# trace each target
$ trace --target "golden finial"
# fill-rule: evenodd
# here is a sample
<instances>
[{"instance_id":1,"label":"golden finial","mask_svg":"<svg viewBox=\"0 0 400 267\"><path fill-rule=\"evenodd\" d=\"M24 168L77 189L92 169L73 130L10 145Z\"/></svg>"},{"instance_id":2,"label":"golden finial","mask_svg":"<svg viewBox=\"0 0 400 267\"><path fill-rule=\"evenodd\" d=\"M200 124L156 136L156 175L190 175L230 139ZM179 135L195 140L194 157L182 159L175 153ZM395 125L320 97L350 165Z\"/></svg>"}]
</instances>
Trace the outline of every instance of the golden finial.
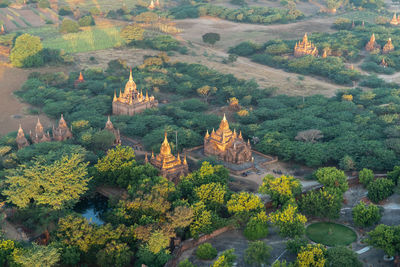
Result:
<instances>
[{"instance_id":1,"label":"golden finial","mask_svg":"<svg viewBox=\"0 0 400 267\"><path fill-rule=\"evenodd\" d=\"M152 149L152 153L151 157L153 160L154 156L154 153Z\"/></svg>"},{"instance_id":2,"label":"golden finial","mask_svg":"<svg viewBox=\"0 0 400 267\"><path fill-rule=\"evenodd\" d=\"M183 164L186 165L187 165L186 152L184 156L184 160Z\"/></svg>"},{"instance_id":3,"label":"golden finial","mask_svg":"<svg viewBox=\"0 0 400 267\"><path fill-rule=\"evenodd\" d=\"M181 161L179 151L177 155L177 160L180 165L181 163Z\"/></svg>"},{"instance_id":4,"label":"golden finial","mask_svg":"<svg viewBox=\"0 0 400 267\"><path fill-rule=\"evenodd\" d=\"M117 101L116 90L114 92L113 102L116 102Z\"/></svg>"},{"instance_id":5,"label":"golden finial","mask_svg":"<svg viewBox=\"0 0 400 267\"><path fill-rule=\"evenodd\" d=\"M210 136L208 130L208 128L205 136L205 137L207 140Z\"/></svg>"},{"instance_id":6,"label":"golden finial","mask_svg":"<svg viewBox=\"0 0 400 267\"><path fill-rule=\"evenodd\" d=\"M242 132L240 130L239 137L237 138L242 139Z\"/></svg>"},{"instance_id":7,"label":"golden finial","mask_svg":"<svg viewBox=\"0 0 400 267\"><path fill-rule=\"evenodd\" d=\"M130 73L129 82L133 82L132 68L130 68Z\"/></svg>"},{"instance_id":8,"label":"golden finial","mask_svg":"<svg viewBox=\"0 0 400 267\"><path fill-rule=\"evenodd\" d=\"M171 148L168 142L167 136L167 132L165 132L165 135L164 140L161 146L160 153L160 154L167 155L171 154Z\"/></svg>"}]
</instances>

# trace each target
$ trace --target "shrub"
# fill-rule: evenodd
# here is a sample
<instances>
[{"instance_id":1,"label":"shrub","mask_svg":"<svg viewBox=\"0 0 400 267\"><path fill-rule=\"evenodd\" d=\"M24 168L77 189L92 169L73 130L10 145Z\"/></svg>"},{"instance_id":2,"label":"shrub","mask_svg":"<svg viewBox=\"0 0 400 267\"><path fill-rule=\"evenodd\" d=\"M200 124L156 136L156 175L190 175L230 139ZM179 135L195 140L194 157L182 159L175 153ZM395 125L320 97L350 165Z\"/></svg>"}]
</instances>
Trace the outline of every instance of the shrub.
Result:
<instances>
[{"instance_id":1,"label":"shrub","mask_svg":"<svg viewBox=\"0 0 400 267\"><path fill-rule=\"evenodd\" d=\"M364 265L359 261L356 253L349 249L345 247L339 247L333 247L329 249L326 253L326 266L335 267L360 267Z\"/></svg>"},{"instance_id":2,"label":"shrub","mask_svg":"<svg viewBox=\"0 0 400 267\"><path fill-rule=\"evenodd\" d=\"M233 249L228 249L230 250L225 250L219 258L213 263L212 267L232 267L235 260L236 260L236 256L234 253L235 250Z\"/></svg>"},{"instance_id":3,"label":"shrub","mask_svg":"<svg viewBox=\"0 0 400 267\"><path fill-rule=\"evenodd\" d=\"M48 0L40 0L38 3L38 7L41 8L50 8L50 4Z\"/></svg>"},{"instance_id":4,"label":"shrub","mask_svg":"<svg viewBox=\"0 0 400 267\"><path fill-rule=\"evenodd\" d=\"M83 27L86 26L90 26L95 25L95 22L92 16L90 15L86 16L85 16L79 19L78 24L79 22L79 26Z\"/></svg>"},{"instance_id":5,"label":"shrub","mask_svg":"<svg viewBox=\"0 0 400 267\"><path fill-rule=\"evenodd\" d=\"M213 45L218 41L220 40L220 35L217 33L207 33L202 36L202 38L203 42L208 43L212 45Z\"/></svg>"},{"instance_id":6,"label":"shrub","mask_svg":"<svg viewBox=\"0 0 400 267\"><path fill-rule=\"evenodd\" d=\"M70 7L68 6L63 6L65 7L61 7L59 10L58 14L61 16L65 16L73 14L73 13Z\"/></svg>"},{"instance_id":7,"label":"shrub","mask_svg":"<svg viewBox=\"0 0 400 267\"><path fill-rule=\"evenodd\" d=\"M245 250L244 261L248 264L252 266L263 266L268 261L270 257L270 253L272 249L272 248L261 241L256 241L254 242L250 242L249 247Z\"/></svg>"},{"instance_id":8,"label":"shrub","mask_svg":"<svg viewBox=\"0 0 400 267\"><path fill-rule=\"evenodd\" d=\"M286 242L286 249L295 254L297 254L301 251L302 247L306 247L308 243L307 239L303 237L296 236L295 238L291 239Z\"/></svg>"},{"instance_id":9,"label":"shrub","mask_svg":"<svg viewBox=\"0 0 400 267\"><path fill-rule=\"evenodd\" d=\"M10 57L11 63L16 67L37 67L43 65L43 58L42 53L43 47L39 37L34 36L27 34L23 34L18 37L15 42L15 45L11 52Z\"/></svg>"},{"instance_id":10,"label":"shrub","mask_svg":"<svg viewBox=\"0 0 400 267\"><path fill-rule=\"evenodd\" d=\"M387 178L393 181L393 183L398 184L400 181L400 166L394 166L393 171L387 173Z\"/></svg>"},{"instance_id":11,"label":"shrub","mask_svg":"<svg viewBox=\"0 0 400 267\"><path fill-rule=\"evenodd\" d=\"M383 179L378 179L370 183L368 187L368 198L375 203L385 199L393 194L394 190L394 182L386 178L381 178Z\"/></svg>"},{"instance_id":12,"label":"shrub","mask_svg":"<svg viewBox=\"0 0 400 267\"><path fill-rule=\"evenodd\" d=\"M187 259L186 259L183 261L179 262L178 267L194 267L196 266Z\"/></svg>"},{"instance_id":13,"label":"shrub","mask_svg":"<svg viewBox=\"0 0 400 267\"><path fill-rule=\"evenodd\" d=\"M366 188L374 179L374 174L372 170L364 168L359 173L359 182L365 186Z\"/></svg>"},{"instance_id":14,"label":"shrub","mask_svg":"<svg viewBox=\"0 0 400 267\"><path fill-rule=\"evenodd\" d=\"M362 227L366 227L371 226L377 223L381 218L381 212L378 206L377 206L373 204L367 206L364 202L359 202L352 210L352 214L354 222L357 226Z\"/></svg>"},{"instance_id":15,"label":"shrub","mask_svg":"<svg viewBox=\"0 0 400 267\"><path fill-rule=\"evenodd\" d=\"M244 230L244 234L247 239L250 240L255 240L265 238L268 234L268 220L266 215L264 212L260 212L257 216L251 218L249 222L247 224Z\"/></svg>"},{"instance_id":16,"label":"shrub","mask_svg":"<svg viewBox=\"0 0 400 267\"><path fill-rule=\"evenodd\" d=\"M59 30L62 33L74 33L79 31L79 24L75 21L68 19L64 19L62 22L62 23Z\"/></svg>"},{"instance_id":17,"label":"shrub","mask_svg":"<svg viewBox=\"0 0 400 267\"><path fill-rule=\"evenodd\" d=\"M196 256L200 259L205 260L209 260L214 259L217 255L218 254L216 249L209 243L204 243L200 245L199 245L196 251Z\"/></svg>"}]
</instances>

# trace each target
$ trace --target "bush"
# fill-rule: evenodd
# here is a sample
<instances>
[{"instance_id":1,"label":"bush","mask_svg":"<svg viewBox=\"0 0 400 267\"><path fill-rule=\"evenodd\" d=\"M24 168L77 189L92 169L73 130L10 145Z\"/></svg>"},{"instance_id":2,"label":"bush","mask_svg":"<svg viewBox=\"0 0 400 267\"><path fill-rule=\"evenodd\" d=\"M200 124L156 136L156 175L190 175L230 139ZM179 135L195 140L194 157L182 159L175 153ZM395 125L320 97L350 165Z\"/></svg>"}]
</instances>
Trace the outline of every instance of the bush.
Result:
<instances>
[{"instance_id":1,"label":"bush","mask_svg":"<svg viewBox=\"0 0 400 267\"><path fill-rule=\"evenodd\" d=\"M306 238L297 236L295 238L291 239L286 242L286 249L295 254L298 254L301 250L302 247L306 247L308 243L308 241Z\"/></svg>"},{"instance_id":2,"label":"bush","mask_svg":"<svg viewBox=\"0 0 400 267\"><path fill-rule=\"evenodd\" d=\"M379 207L373 204L367 206L364 202L361 202L355 206L352 210L353 222L354 220L355 225L359 226L360 227L366 227L371 226L375 224L380 221L382 214L381 216L381 211Z\"/></svg>"},{"instance_id":3,"label":"bush","mask_svg":"<svg viewBox=\"0 0 400 267\"><path fill-rule=\"evenodd\" d=\"M78 25L82 27L95 25L95 22L92 16L90 15L86 16L85 16L79 19L78 23L80 24Z\"/></svg>"},{"instance_id":4,"label":"bush","mask_svg":"<svg viewBox=\"0 0 400 267\"><path fill-rule=\"evenodd\" d=\"M235 250L232 248L233 249L225 250L219 258L213 263L212 267L232 267L234 262L235 261L237 256L234 253Z\"/></svg>"},{"instance_id":5,"label":"bush","mask_svg":"<svg viewBox=\"0 0 400 267\"><path fill-rule=\"evenodd\" d=\"M64 6L66 7L61 7L59 10L58 14L61 16L63 16L72 15L73 13L70 7L68 6Z\"/></svg>"},{"instance_id":6,"label":"bush","mask_svg":"<svg viewBox=\"0 0 400 267\"><path fill-rule=\"evenodd\" d=\"M75 21L68 19L64 19L60 27L59 31L62 33L74 33L79 31L79 24Z\"/></svg>"},{"instance_id":7,"label":"bush","mask_svg":"<svg viewBox=\"0 0 400 267\"><path fill-rule=\"evenodd\" d=\"M10 59L12 64L16 67L37 67L43 65L43 58L42 53L43 47L39 37L34 36L27 34L23 34L16 39L14 48L11 50Z\"/></svg>"},{"instance_id":8,"label":"bush","mask_svg":"<svg viewBox=\"0 0 400 267\"><path fill-rule=\"evenodd\" d=\"M196 251L196 255L199 259L206 260L210 260L214 259L217 255L218 253L216 249L209 243L204 243L199 245Z\"/></svg>"},{"instance_id":9,"label":"bush","mask_svg":"<svg viewBox=\"0 0 400 267\"><path fill-rule=\"evenodd\" d=\"M254 242L250 242L249 247L245 250L244 261L248 264L252 266L262 266L266 263L267 263L270 257L270 253L272 249L272 248L261 241L256 241Z\"/></svg>"},{"instance_id":10,"label":"bush","mask_svg":"<svg viewBox=\"0 0 400 267\"><path fill-rule=\"evenodd\" d=\"M378 179L370 183L368 187L368 197L372 202L377 203L382 200L383 200L390 196L394 193L394 182L386 178L381 178L383 179Z\"/></svg>"},{"instance_id":11,"label":"bush","mask_svg":"<svg viewBox=\"0 0 400 267\"><path fill-rule=\"evenodd\" d=\"M368 187L368 186L374 179L374 174L372 170L364 168L359 173L359 182L365 186L363 187Z\"/></svg>"},{"instance_id":12,"label":"bush","mask_svg":"<svg viewBox=\"0 0 400 267\"><path fill-rule=\"evenodd\" d=\"M50 4L48 0L40 0L38 3L38 7L41 8L50 8Z\"/></svg>"},{"instance_id":13,"label":"bush","mask_svg":"<svg viewBox=\"0 0 400 267\"><path fill-rule=\"evenodd\" d=\"M183 261L179 262L178 267L197 267L187 259L186 259Z\"/></svg>"},{"instance_id":14,"label":"bush","mask_svg":"<svg viewBox=\"0 0 400 267\"><path fill-rule=\"evenodd\" d=\"M252 217L245 227L244 232L245 237L249 240L254 240L261 239L267 237L268 233L268 222L267 217L264 212L260 212L258 216Z\"/></svg>"},{"instance_id":15,"label":"bush","mask_svg":"<svg viewBox=\"0 0 400 267\"><path fill-rule=\"evenodd\" d=\"M203 42L208 43L212 45L213 45L218 41L220 40L220 35L217 33L207 33L202 36L202 38Z\"/></svg>"},{"instance_id":16,"label":"bush","mask_svg":"<svg viewBox=\"0 0 400 267\"><path fill-rule=\"evenodd\" d=\"M348 248L339 246L340 247L333 247L329 249L326 253L326 265L324 266L335 267L360 267L364 265L358 260L358 257L356 253L349 249Z\"/></svg>"}]
</instances>

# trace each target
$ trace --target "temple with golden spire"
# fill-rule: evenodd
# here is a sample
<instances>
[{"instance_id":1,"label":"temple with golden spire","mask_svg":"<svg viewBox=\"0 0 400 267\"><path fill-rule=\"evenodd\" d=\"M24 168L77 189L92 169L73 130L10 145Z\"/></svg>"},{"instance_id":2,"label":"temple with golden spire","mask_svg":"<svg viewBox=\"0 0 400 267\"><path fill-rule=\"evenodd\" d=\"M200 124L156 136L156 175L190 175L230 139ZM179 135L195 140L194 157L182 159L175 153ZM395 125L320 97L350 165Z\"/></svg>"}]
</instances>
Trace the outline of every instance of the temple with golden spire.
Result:
<instances>
[{"instance_id":1,"label":"temple with golden spire","mask_svg":"<svg viewBox=\"0 0 400 267\"><path fill-rule=\"evenodd\" d=\"M394 50L394 46L393 46L391 38L389 38L387 42L384 46L382 51L384 55L385 54L386 54Z\"/></svg>"},{"instance_id":2,"label":"temple with golden spire","mask_svg":"<svg viewBox=\"0 0 400 267\"><path fill-rule=\"evenodd\" d=\"M16 141L19 150L20 149L30 145L28 141L25 136L24 132L20 124L19 127L17 134Z\"/></svg>"},{"instance_id":3,"label":"temple with golden spire","mask_svg":"<svg viewBox=\"0 0 400 267\"><path fill-rule=\"evenodd\" d=\"M132 74L132 68L130 71L130 76L128 81L125 86L124 92L119 92L118 98L115 91L112 104L112 111L113 115L127 115L132 116L136 114L141 112L146 109L151 108L158 106L158 101L152 96L149 97L147 90L145 96L143 95L143 91L139 92L137 89L136 83L134 82Z\"/></svg>"},{"instance_id":4,"label":"temple with golden spire","mask_svg":"<svg viewBox=\"0 0 400 267\"><path fill-rule=\"evenodd\" d=\"M397 18L396 15L396 13L394 13L391 22L390 20L390 24L396 26L400 24L400 14Z\"/></svg>"},{"instance_id":5,"label":"temple with golden spire","mask_svg":"<svg viewBox=\"0 0 400 267\"><path fill-rule=\"evenodd\" d=\"M376 43L375 35L373 34L372 34L370 39L368 43L366 44L365 49L368 51L374 51L372 50L380 49L380 45Z\"/></svg>"},{"instance_id":6,"label":"temple with golden spire","mask_svg":"<svg viewBox=\"0 0 400 267\"><path fill-rule=\"evenodd\" d=\"M62 113L59 122L57 129L56 127L55 129L53 124L53 130L52 132L53 134L53 139L56 141L63 141L69 139L73 137L72 133L68 127L66 122L64 119Z\"/></svg>"},{"instance_id":7,"label":"temple with golden spire","mask_svg":"<svg viewBox=\"0 0 400 267\"><path fill-rule=\"evenodd\" d=\"M39 118L38 117L37 123L35 127L35 133L34 135L30 134L33 143L51 142L51 137L49 133L45 133L42 125Z\"/></svg>"},{"instance_id":8,"label":"temple with golden spire","mask_svg":"<svg viewBox=\"0 0 400 267\"><path fill-rule=\"evenodd\" d=\"M318 51L314 44L308 41L307 33L305 33L302 41L301 42L297 42L294 48L294 55L295 57L299 57L307 55L317 56L318 55Z\"/></svg>"},{"instance_id":9,"label":"temple with golden spire","mask_svg":"<svg viewBox=\"0 0 400 267\"><path fill-rule=\"evenodd\" d=\"M153 152L150 159L150 163L158 169L160 170L160 174L164 177L173 182L177 184L181 176L186 176L189 172L189 170L185 154L183 161L178 153L176 157L171 153L171 148L168 142L167 133L165 133L165 137L160 149L160 153L157 155L155 157ZM148 162L147 154L146 153L145 162Z\"/></svg>"},{"instance_id":10,"label":"temple with golden spire","mask_svg":"<svg viewBox=\"0 0 400 267\"><path fill-rule=\"evenodd\" d=\"M110 116L108 116L108 119L105 126L104 130L106 130L114 134L115 138L113 145L116 145L121 144L120 132L119 129L115 129L112 122L111 123Z\"/></svg>"},{"instance_id":11,"label":"temple with golden spire","mask_svg":"<svg viewBox=\"0 0 400 267\"><path fill-rule=\"evenodd\" d=\"M252 161L252 157L251 146L249 141L246 143L243 139L241 131L238 136L235 129L232 133L229 127L229 124L224 113L224 116L221 122L217 131L213 130L210 135L208 130L204 138L204 154L207 156L217 156L221 160L232 163L236 164L240 164Z\"/></svg>"},{"instance_id":12,"label":"temple with golden spire","mask_svg":"<svg viewBox=\"0 0 400 267\"><path fill-rule=\"evenodd\" d=\"M155 9L154 1L152 0L151 1L151 2L149 6L148 5L148 9L152 10Z\"/></svg>"},{"instance_id":13,"label":"temple with golden spire","mask_svg":"<svg viewBox=\"0 0 400 267\"><path fill-rule=\"evenodd\" d=\"M80 83L84 83L85 81L82 73L81 71L77 80L75 80L74 85L75 89Z\"/></svg>"},{"instance_id":14,"label":"temple with golden spire","mask_svg":"<svg viewBox=\"0 0 400 267\"><path fill-rule=\"evenodd\" d=\"M386 61L385 62L385 58L382 58L380 65L385 68L389 66L388 65Z\"/></svg>"}]
</instances>

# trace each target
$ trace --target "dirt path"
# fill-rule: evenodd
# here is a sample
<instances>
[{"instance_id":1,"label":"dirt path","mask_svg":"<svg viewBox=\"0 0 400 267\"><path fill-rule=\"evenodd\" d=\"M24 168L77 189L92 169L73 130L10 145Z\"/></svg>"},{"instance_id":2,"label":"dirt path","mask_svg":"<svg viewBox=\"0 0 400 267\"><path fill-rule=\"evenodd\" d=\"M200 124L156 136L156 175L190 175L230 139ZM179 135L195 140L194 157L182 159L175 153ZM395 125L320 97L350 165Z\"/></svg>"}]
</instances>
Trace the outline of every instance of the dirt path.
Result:
<instances>
[{"instance_id":1,"label":"dirt path","mask_svg":"<svg viewBox=\"0 0 400 267\"><path fill-rule=\"evenodd\" d=\"M0 135L3 135L18 129L20 123L23 127L26 134L29 130L33 130L36 124L38 115L29 115L27 112L29 105L25 103L21 103L13 94L13 92L19 90L28 77L29 73L36 71L41 72L46 72L67 71L67 69L59 67L57 68L51 67L47 67L35 69L20 69L11 67L4 64L0 66ZM39 115L40 119L44 127L50 126L50 121L45 115Z\"/></svg>"}]
</instances>

